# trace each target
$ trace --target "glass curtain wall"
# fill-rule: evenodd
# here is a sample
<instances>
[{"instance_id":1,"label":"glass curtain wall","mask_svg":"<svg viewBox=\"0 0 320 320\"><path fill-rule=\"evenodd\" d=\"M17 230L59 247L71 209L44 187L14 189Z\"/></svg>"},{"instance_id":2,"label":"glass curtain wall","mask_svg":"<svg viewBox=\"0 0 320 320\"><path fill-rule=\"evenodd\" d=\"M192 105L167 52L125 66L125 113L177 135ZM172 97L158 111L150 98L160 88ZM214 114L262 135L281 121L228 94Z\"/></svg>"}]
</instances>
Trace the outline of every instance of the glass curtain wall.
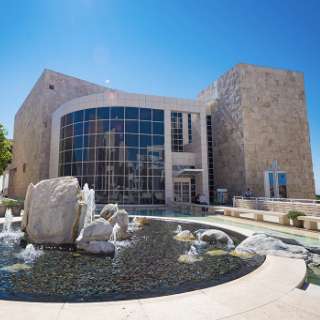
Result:
<instances>
[{"instance_id":1,"label":"glass curtain wall","mask_svg":"<svg viewBox=\"0 0 320 320\"><path fill-rule=\"evenodd\" d=\"M164 158L164 110L146 108L126 107L102 107L77 111L67 114L61 118L59 170L59 176L66 176L71 175L77 177L81 186L87 183L96 190L97 203L108 203L115 202L123 204L161 204L165 203Z\"/></svg>"}]
</instances>

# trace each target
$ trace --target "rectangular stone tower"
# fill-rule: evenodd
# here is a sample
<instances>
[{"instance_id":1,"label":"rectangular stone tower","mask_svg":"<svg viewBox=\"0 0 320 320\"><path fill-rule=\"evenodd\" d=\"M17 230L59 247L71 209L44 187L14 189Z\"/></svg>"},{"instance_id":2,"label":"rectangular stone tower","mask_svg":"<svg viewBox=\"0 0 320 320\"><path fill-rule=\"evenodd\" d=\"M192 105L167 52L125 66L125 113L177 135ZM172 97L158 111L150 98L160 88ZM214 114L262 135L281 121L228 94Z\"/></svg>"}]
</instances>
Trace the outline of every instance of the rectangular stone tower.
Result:
<instances>
[{"instance_id":1,"label":"rectangular stone tower","mask_svg":"<svg viewBox=\"0 0 320 320\"><path fill-rule=\"evenodd\" d=\"M304 88L304 78L302 73L243 64L238 64L232 69L199 94L198 98L212 105L214 145L214 158L215 188L223 187L228 189L231 196L243 194L248 187L257 196L265 196L265 172L271 168L273 163L277 163L278 169L286 173L287 181L287 196L291 198L314 198L315 193L311 151Z\"/></svg>"}]
</instances>

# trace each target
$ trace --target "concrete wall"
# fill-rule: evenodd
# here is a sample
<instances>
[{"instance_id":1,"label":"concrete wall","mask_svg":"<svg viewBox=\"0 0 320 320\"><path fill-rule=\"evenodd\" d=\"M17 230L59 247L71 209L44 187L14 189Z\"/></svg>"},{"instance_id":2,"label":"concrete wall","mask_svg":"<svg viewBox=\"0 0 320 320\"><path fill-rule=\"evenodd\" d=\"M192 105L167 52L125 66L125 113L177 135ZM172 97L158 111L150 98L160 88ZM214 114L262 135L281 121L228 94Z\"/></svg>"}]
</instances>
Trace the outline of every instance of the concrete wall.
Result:
<instances>
[{"instance_id":1,"label":"concrete wall","mask_svg":"<svg viewBox=\"0 0 320 320\"><path fill-rule=\"evenodd\" d=\"M51 115L61 104L69 100L80 96L107 91L107 88L92 84L88 82L48 70L45 70L42 74L30 93L15 116L14 129L13 160L9 168L10 170L9 195L13 197L17 197L24 198L27 186L31 182L36 183L42 179L48 178L49 174L50 143L51 125ZM49 86L54 86L54 89L50 89Z\"/></svg>"}]
</instances>

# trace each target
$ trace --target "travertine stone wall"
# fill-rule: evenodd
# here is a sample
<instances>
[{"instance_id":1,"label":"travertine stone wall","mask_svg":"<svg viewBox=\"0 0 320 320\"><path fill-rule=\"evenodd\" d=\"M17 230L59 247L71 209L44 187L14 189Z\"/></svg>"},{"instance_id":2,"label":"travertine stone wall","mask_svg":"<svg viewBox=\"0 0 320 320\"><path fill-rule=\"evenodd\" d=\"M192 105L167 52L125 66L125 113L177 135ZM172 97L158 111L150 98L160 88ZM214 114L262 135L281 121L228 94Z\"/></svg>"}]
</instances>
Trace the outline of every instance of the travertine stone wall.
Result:
<instances>
[{"instance_id":1,"label":"travertine stone wall","mask_svg":"<svg viewBox=\"0 0 320 320\"><path fill-rule=\"evenodd\" d=\"M16 115L14 125L14 155L12 163L10 166L10 177L9 192L10 196L24 198L27 186L30 182L37 183L40 179L48 178L49 174L50 143L51 121L51 114L63 103L74 98L90 94L103 92L110 89L68 76L48 70L45 70L42 74Z\"/></svg>"},{"instance_id":2,"label":"travertine stone wall","mask_svg":"<svg viewBox=\"0 0 320 320\"><path fill-rule=\"evenodd\" d=\"M241 100L240 71L236 66L199 94L198 98L209 103L215 102L215 107L212 114L212 126L214 141L213 153L214 155L214 180L215 188L226 187L231 195L242 193L246 185L245 180L244 146L243 131L243 120ZM209 98L211 95L211 101Z\"/></svg>"},{"instance_id":3,"label":"travertine stone wall","mask_svg":"<svg viewBox=\"0 0 320 320\"><path fill-rule=\"evenodd\" d=\"M270 168L273 160L277 160L279 168L288 173L288 197L295 198L314 198L314 182L308 124L306 110L303 73L273 69L244 64L239 64L199 94L199 99L216 105L213 115L214 153L215 187L227 187L230 195L241 195L247 188L251 188L255 195L264 197L264 171Z\"/></svg>"},{"instance_id":4,"label":"travertine stone wall","mask_svg":"<svg viewBox=\"0 0 320 320\"><path fill-rule=\"evenodd\" d=\"M304 86L304 78L302 73L258 67L250 65L239 65L241 84L241 95L243 118L246 174L246 184L258 195L264 195L263 172L272 166L272 160L277 160L279 168L287 172L288 194L289 198L314 198L315 193L308 123L307 119Z\"/></svg>"}]
</instances>

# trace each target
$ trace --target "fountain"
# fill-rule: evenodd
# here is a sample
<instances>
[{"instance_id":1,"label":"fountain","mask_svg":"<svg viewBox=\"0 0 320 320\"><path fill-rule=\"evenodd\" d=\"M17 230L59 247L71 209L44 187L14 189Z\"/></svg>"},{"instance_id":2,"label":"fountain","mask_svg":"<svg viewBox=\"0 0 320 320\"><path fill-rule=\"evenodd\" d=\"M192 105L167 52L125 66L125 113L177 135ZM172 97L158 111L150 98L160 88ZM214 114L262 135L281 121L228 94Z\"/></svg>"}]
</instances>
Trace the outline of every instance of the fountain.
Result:
<instances>
[{"instance_id":1,"label":"fountain","mask_svg":"<svg viewBox=\"0 0 320 320\"><path fill-rule=\"evenodd\" d=\"M17 242L23 235L23 233L21 232L12 230L13 217L12 212L10 208L7 208L6 211L4 219L3 228L1 232L0 233L0 240L6 241L7 243L12 242Z\"/></svg>"},{"instance_id":2,"label":"fountain","mask_svg":"<svg viewBox=\"0 0 320 320\"><path fill-rule=\"evenodd\" d=\"M86 184L80 189L77 180L71 177L62 177L43 181L28 188L28 192L22 226L25 231L27 243L25 249L21 249L18 241L7 243L12 234L23 236L17 224L13 224L11 211L7 211L0 239L0 257L0 298L36 301L68 302L85 301L102 301L144 297L177 293L228 281L236 278L252 270L262 263L264 258L255 256L245 260L230 254L215 256L205 254L205 250L212 248L213 236L210 229L202 229L204 233L197 233L200 224L159 221L139 216L130 222L127 211L118 208L117 204L109 204L104 207L99 218L95 218L95 192ZM210 240L204 244L203 234ZM244 239L240 237L237 242Z\"/></svg>"},{"instance_id":3,"label":"fountain","mask_svg":"<svg viewBox=\"0 0 320 320\"><path fill-rule=\"evenodd\" d=\"M85 184L82 191L82 196L83 200L86 205L86 214L85 214L83 226L85 227L91 223L94 219L95 209L95 193L93 189L89 189L89 187L87 183L85 183Z\"/></svg>"}]
</instances>

